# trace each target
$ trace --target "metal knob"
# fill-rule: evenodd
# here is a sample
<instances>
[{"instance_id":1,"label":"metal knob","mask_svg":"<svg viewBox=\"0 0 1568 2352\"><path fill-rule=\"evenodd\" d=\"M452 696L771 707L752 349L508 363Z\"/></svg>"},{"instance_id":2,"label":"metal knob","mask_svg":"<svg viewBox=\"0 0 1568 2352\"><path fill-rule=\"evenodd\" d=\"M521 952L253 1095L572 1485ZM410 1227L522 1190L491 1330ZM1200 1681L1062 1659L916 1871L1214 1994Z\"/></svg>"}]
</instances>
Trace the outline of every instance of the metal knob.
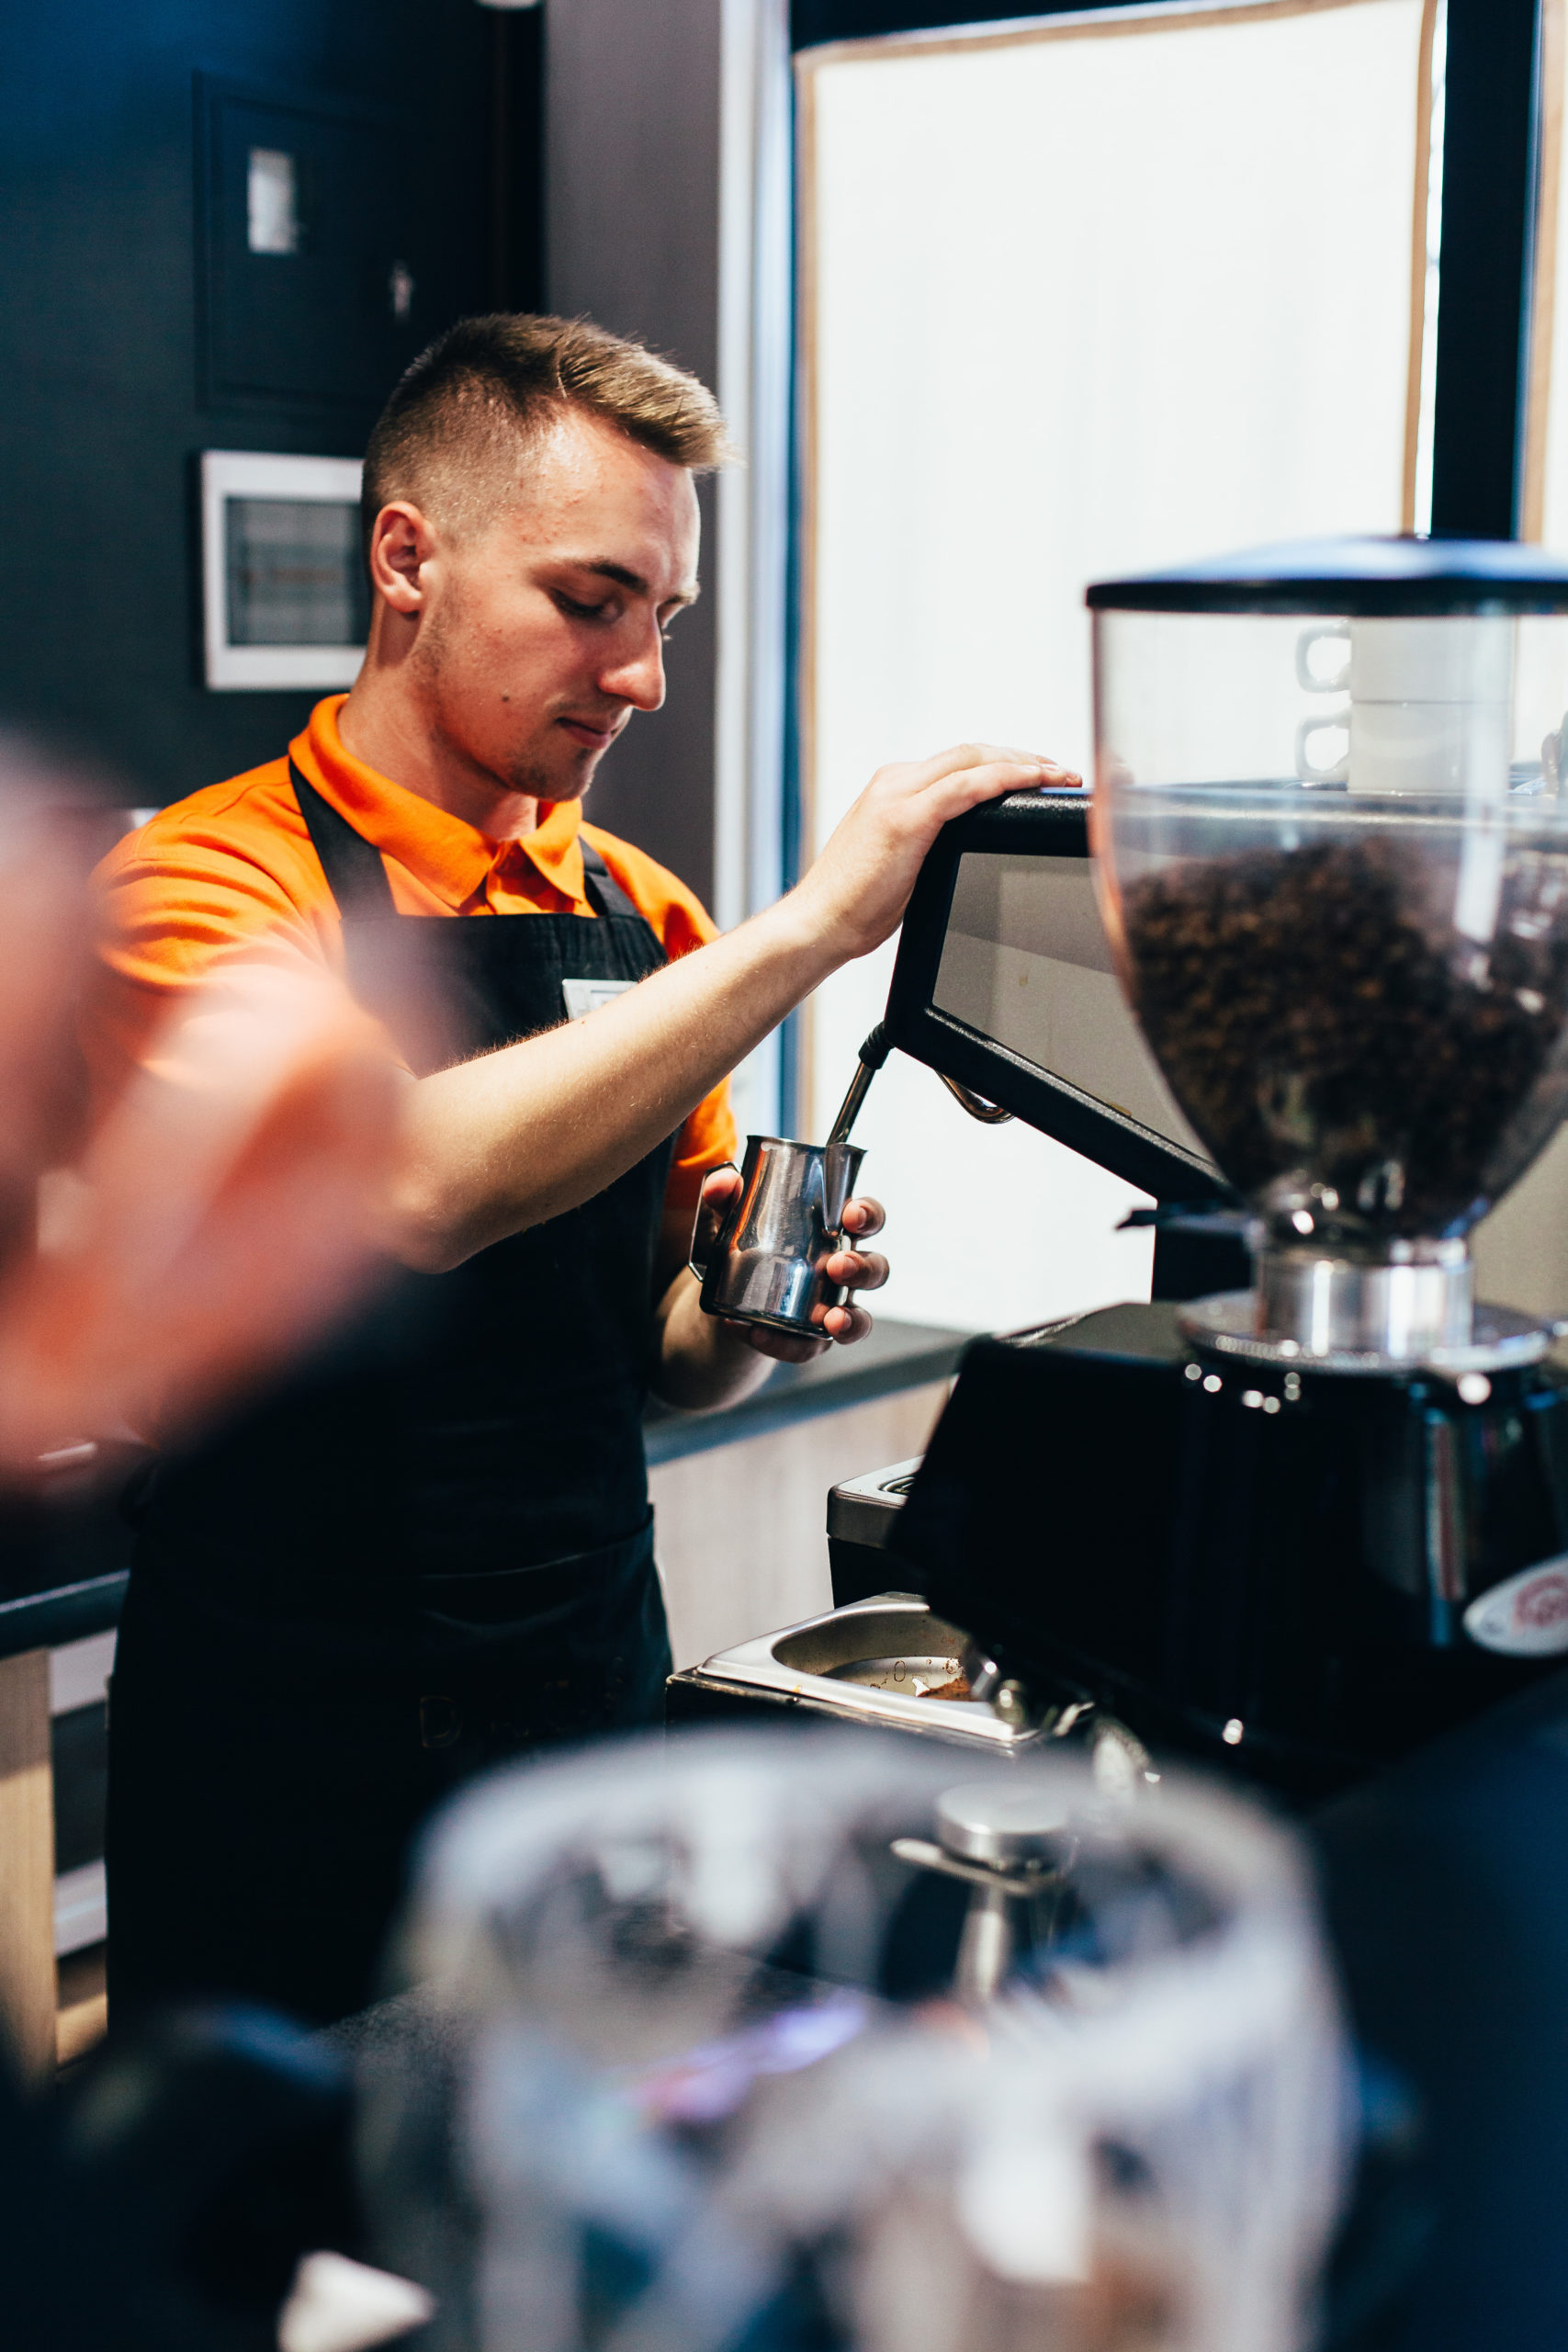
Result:
<instances>
[{"instance_id":1,"label":"metal knob","mask_svg":"<svg viewBox=\"0 0 1568 2352\"><path fill-rule=\"evenodd\" d=\"M962 1784L942 1793L937 1807L937 1833L940 1845L950 1855L993 1867L1012 1868L1055 1860L1067 1813L1060 1800L1038 1789L1012 1788L992 1781Z\"/></svg>"}]
</instances>

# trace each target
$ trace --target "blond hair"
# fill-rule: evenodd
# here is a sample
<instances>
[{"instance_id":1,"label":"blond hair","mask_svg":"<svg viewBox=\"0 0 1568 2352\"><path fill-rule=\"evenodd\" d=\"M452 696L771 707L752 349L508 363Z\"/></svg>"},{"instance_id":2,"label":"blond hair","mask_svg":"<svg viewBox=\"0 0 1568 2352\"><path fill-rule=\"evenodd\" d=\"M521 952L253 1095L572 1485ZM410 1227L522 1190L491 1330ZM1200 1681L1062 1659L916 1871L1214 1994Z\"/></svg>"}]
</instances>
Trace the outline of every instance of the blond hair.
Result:
<instances>
[{"instance_id":1,"label":"blond hair","mask_svg":"<svg viewBox=\"0 0 1568 2352\"><path fill-rule=\"evenodd\" d=\"M729 462L736 455L716 399L698 379L637 342L615 335L585 320L498 312L460 321L424 351L402 376L371 433L365 459L362 503L367 542L377 514L394 499L408 499L457 530L478 526L493 512L508 488L523 489L525 455L553 416L574 410L600 419L673 464L704 473Z\"/></svg>"}]
</instances>

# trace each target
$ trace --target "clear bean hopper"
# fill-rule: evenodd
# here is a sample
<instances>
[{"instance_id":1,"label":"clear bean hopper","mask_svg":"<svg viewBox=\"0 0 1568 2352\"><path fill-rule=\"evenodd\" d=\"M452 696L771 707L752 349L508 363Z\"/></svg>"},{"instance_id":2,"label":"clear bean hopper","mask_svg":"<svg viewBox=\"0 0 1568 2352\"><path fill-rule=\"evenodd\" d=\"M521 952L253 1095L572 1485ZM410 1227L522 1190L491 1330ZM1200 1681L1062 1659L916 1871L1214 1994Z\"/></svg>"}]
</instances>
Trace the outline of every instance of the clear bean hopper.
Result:
<instances>
[{"instance_id":1,"label":"clear bean hopper","mask_svg":"<svg viewBox=\"0 0 1568 2352\"><path fill-rule=\"evenodd\" d=\"M1254 1212L1258 1280L1249 1297L1212 1302L1186 1317L1190 1329L1228 1352L1373 1364L1421 1361L1483 1367L1543 1350L1523 1320L1473 1306L1467 1235L1554 1132L1568 1102L1568 797L1560 787L1559 749L1568 693L1568 588L1540 550L1402 539L1277 549L1162 578L1094 589L1099 762L1093 818L1100 894L1116 966L1147 1046L1194 1136Z\"/></svg>"}]
</instances>

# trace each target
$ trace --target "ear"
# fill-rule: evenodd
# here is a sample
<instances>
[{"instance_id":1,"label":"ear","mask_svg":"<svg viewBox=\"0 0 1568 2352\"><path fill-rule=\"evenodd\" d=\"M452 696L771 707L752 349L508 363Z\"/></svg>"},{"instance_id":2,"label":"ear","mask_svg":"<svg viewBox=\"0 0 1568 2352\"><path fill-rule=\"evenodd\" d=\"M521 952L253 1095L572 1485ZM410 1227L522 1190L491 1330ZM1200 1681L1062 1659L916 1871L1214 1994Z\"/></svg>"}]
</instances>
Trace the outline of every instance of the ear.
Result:
<instances>
[{"instance_id":1,"label":"ear","mask_svg":"<svg viewBox=\"0 0 1568 2352\"><path fill-rule=\"evenodd\" d=\"M419 508L407 502L396 502L381 509L373 526L368 549L368 567L373 589L394 612L415 617L425 604L424 567L435 552L435 529Z\"/></svg>"}]
</instances>

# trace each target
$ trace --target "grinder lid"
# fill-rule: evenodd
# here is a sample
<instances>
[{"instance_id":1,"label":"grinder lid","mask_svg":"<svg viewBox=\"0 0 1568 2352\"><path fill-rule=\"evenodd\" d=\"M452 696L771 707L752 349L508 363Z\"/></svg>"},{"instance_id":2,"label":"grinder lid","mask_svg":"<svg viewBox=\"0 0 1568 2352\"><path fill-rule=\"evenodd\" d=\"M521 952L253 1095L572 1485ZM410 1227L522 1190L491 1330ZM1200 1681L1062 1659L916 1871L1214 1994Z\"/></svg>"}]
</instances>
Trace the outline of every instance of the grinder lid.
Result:
<instances>
[{"instance_id":1,"label":"grinder lid","mask_svg":"<svg viewBox=\"0 0 1568 2352\"><path fill-rule=\"evenodd\" d=\"M1446 614L1568 612L1568 558L1523 542L1404 535L1348 536L1291 541L1211 558L1132 578L1091 583L1085 594L1090 609L1183 613L1330 613L1336 616L1438 616Z\"/></svg>"}]
</instances>

